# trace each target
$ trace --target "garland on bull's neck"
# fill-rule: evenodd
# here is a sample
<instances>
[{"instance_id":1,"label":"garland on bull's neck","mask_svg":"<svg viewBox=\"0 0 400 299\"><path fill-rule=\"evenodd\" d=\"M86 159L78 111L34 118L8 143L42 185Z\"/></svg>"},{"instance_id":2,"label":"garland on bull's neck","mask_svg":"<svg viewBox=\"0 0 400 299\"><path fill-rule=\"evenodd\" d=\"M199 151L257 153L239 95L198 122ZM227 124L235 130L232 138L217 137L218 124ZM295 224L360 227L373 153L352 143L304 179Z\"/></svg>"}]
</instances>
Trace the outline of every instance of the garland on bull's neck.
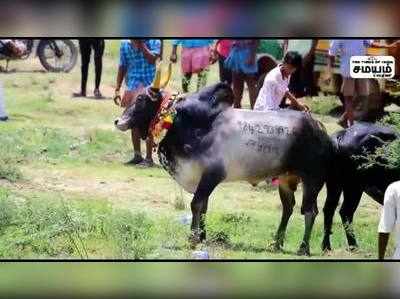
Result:
<instances>
[{"instance_id":1,"label":"garland on bull's neck","mask_svg":"<svg viewBox=\"0 0 400 299\"><path fill-rule=\"evenodd\" d=\"M172 64L171 61L168 65L167 73L163 76L161 64L160 62L156 68L156 72L154 80L151 87L146 91L151 93L151 90L160 91L162 96L162 101L158 110L155 117L150 124L149 129L149 134L152 134L154 147L155 149L158 145L166 135L168 131L172 126L176 115L175 105L174 104L177 100L182 99L182 97L178 97L178 93L171 92L165 89L171 77L172 71ZM154 95L150 95L151 98L154 98Z\"/></svg>"},{"instance_id":2,"label":"garland on bull's neck","mask_svg":"<svg viewBox=\"0 0 400 299\"><path fill-rule=\"evenodd\" d=\"M166 135L168 131L172 126L176 115L175 105L174 104L178 101L182 99L177 93L173 94L168 92L164 92L163 98L158 111L155 117L150 125L149 131L153 138L153 143L156 148Z\"/></svg>"}]
</instances>

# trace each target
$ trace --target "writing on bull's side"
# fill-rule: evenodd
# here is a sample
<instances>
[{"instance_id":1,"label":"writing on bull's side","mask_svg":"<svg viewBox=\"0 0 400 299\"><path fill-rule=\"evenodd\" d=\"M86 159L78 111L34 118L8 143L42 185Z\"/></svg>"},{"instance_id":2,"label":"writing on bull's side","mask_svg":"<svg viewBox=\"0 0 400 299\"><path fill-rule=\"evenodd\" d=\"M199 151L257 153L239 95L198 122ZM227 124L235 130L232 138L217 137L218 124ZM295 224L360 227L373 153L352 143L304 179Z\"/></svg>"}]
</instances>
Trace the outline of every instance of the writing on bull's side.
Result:
<instances>
[{"instance_id":1,"label":"writing on bull's side","mask_svg":"<svg viewBox=\"0 0 400 299\"><path fill-rule=\"evenodd\" d=\"M270 153L277 155L279 152L279 148L278 146L271 143L268 143L262 140L256 140L250 139L244 144L248 147L252 149L258 151L256 152L267 154L272 154Z\"/></svg>"},{"instance_id":2,"label":"writing on bull's side","mask_svg":"<svg viewBox=\"0 0 400 299\"><path fill-rule=\"evenodd\" d=\"M271 125L259 123L252 123L245 121L238 121L238 124L243 134L252 135L269 135L273 137L287 137L293 134L295 132L293 132L288 128L290 127L275 125Z\"/></svg>"}]
</instances>

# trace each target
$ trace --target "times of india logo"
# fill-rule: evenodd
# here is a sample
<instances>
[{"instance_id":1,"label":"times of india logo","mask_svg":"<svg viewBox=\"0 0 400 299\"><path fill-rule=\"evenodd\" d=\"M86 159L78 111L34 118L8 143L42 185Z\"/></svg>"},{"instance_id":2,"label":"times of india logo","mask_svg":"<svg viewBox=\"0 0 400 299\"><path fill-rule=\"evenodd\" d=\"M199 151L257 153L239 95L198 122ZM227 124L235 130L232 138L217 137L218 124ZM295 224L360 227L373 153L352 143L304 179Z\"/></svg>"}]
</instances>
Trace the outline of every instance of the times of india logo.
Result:
<instances>
[{"instance_id":1,"label":"times of india logo","mask_svg":"<svg viewBox=\"0 0 400 299\"><path fill-rule=\"evenodd\" d=\"M352 56L350 60L350 74L352 78L393 78L395 74L395 60L393 56Z\"/></svg>"}]
</instances>

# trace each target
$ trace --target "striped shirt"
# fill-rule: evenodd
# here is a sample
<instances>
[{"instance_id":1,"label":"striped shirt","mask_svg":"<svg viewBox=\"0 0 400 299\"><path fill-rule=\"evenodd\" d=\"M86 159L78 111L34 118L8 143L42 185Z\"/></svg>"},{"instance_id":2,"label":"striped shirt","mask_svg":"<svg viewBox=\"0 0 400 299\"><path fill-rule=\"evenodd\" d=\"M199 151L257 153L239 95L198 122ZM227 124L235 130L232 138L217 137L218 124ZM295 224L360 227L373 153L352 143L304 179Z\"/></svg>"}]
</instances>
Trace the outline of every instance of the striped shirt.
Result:
<instances>
[{"instance_id":1,"label":"striped shirt","mask_svg":"<svg viewBox=\"0 0 400 299\"><path fill-rule=\"evenodd\" d=\"M150 63L145 57L142 51L134 47L129 40L126 40L121 43L120 50L120 61L119 65L127 70L125 78L125 82L127 90L134 90L140 87L145 87L150 85L154 79L156 68L155 64ZM161 46L161 41L157 39L149 39L144 41L145 44L151 53L159 55Z\"/></svg>"}]
</instances>

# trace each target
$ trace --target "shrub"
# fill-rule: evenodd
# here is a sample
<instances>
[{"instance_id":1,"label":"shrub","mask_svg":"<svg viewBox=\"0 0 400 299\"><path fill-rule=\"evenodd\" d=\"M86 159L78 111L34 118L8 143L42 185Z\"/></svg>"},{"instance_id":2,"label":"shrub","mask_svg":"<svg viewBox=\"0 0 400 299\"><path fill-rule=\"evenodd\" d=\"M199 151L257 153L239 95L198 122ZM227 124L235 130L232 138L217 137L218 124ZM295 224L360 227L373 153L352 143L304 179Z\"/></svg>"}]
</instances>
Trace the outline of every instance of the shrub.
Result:
<instances>
[{"instance_id":1,"label":"shrub","mask_svg":"<svg viewBox=\"0 0 400 299\"><path fill-rule=\"evenodd\" d=\"M186 209L186 205L184 197L181 191L181 194L175 196L174 205L175 210L184 210Z\"/></svg>"},{"instance_id":2,"label":"shrub","mask_svg":"<svg viewBox=\"0 0 400 299\"><path fill-rule=\"evenodd\" d=\"M381 124L390 126L392 127L400 133L400 113L396 113L392 112L387 115L381 120Z\"/></svg>"},{"instance_id":3,"label":"shrub","mask_svg":"<svg viewBox=\"0 0 400 299\"><path fill-rule=\"evenodd\" d=\"M13 143L14 139L10 136L0 135L0 179L5 179L11 182L14 182L22 178L22 174L18 167L19 157L19 152L18 147Z\"/></svg>"},{"instance_id":4,"label":"shrub","mask_svg":"<svg viewBox=\"0 0 400 299\"><path fill-rule=\"evenodd\" d=\"M380 165L387 168L398 169L400 168L400 140L398 139L394 141L386 144L379 148L373 153L371 153L365 156L359 157L365 160L365 162L359 168L369 168L375 165ZM382 119L380 123L385 126L390 126L400 134L400 113L390 113Z\"/></svg>"},{"instance_id":5,"label":"shrub","mask_svg":"<svg viewBox=\"0 0 400 299\"><path fill-rule=\"evenodd\" d=\"M0 179L5 179L11 182L16 182L16 181L21 179L22 178L22 174L20 170L17 166L15 162L11 160L0 158Z\"/></svg>"},{"instance_id":6,"label":"shrub","mask_svg":"<svg viewBox=\"0 0 400 299\"><path fill-rule=\"evenodd\" d=\"M232 242L236 241L239 236L243 236L243 232L251 225L248 225L252 222L252 218L244 213L225 213L221 214L217 213L218 214L211 214L206 218L207 224L207 228L208 240L213 243L229 245L232 245Z\"/></svg>"},{"instance_id":7,"label":"shrub","mask_svg":"<svg viewBox=\"0 0 400 299\"><path fill-rule=\"evenodd\" d=\"M154 224L146 214L142 213L133 214L133 213L123 210L125 211L115 211L112 217L111 227L112 231L111 232L115 240L122 258L144 259L151 251L155 249L155 246L152 241L155 230Z\"/></svg>"},{"instance_id":8,"label":"shrub","mask_svg":"<svg viewBox=\"0 0 400 299\"><path fill-rule=\"evenodd\" d=\"M0 189L0 232L1 232L8 226L12 223L14 218L15 218L15 212L17 209L15 202L10 199L8 193Z\"/></svg>"}]
</instances>

